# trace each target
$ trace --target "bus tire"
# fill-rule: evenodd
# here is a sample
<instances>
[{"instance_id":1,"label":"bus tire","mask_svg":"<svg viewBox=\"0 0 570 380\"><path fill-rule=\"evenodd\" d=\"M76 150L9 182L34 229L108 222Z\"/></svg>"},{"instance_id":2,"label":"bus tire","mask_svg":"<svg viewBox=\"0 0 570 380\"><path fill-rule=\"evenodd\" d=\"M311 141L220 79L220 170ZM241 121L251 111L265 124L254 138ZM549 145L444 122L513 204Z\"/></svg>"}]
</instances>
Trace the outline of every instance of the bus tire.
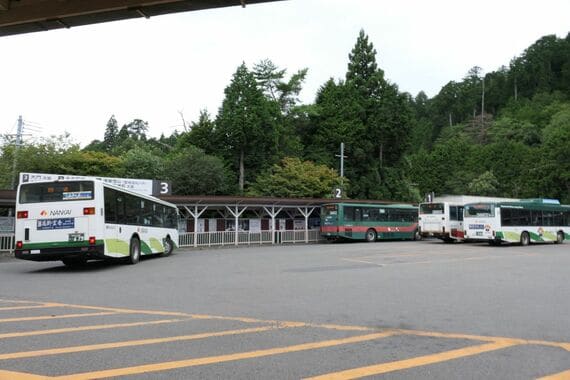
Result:
<instances>
[{"instance_id":1,"label":"bus tire","mask_svg":"<svg viewBox=\"0 0 570 380\"><path fill-rule=\"evenodd\" d=\"M422 240L422 235L420 231L421 230L416 230L414 233L413 239L414 241L418 241Z\"/></svg>"},{"instance_id":2,"label":"bus tire","mask_svg":"<svg viewBox=\"0 0 570 380\"><path fill-rule=\"evenodd\" d=\"M520 245L523 246L528 246L530 243L530 236L528 232L524 231L521 234L520 241Z\"/></svg>"},{"instance_id":3,"label":"bus tire","mask_svg":"<svg viewBox=\"0 0 570 380\"><path fill-rule=\"evenodd\" d=\"M68 267L79 267L85 265L87 262L87 260L82 258L66 258L61 260L64 265Z\"/></svg>"},{"instance_id":4,"label":"bus tire","mask_svg":"<svg viewBox=\"0 0 570 380\"><path fill-rule=\"evenodd\" d=\"M368 242L372 242L376 241L377 235L376 231L373 229L368 229L365 236L365 240Z\"/></svg>"},{"instance_id":5,"label":"bus tire","mask_svg":"<svg viewBox=\"0 0 570 380\"><path fill-rule=\"evenodd\" d=\"M557 238L555 242L557 244L562 244L564 240L564 233L562 231L558 231L557 236Z\"/></svg>"},{"instance_id":6,"label":"bus tire","mask_svg":"<svg viewBox=\"0 0 570 380\"><path fill-rule=\"evenodd\" d=\"M137 264L140 260L141 253L140 246L140 240L136 237L132 237L130 242L129 251L128 264L132 265Z\"/></svg>"},{"instance_id":7,"label":"bus tire","mask_svg":"<svg viewBox=\"0 0 570 380\"><path fill-rule=\"evenodd\" d=\"M171 239L170 236L167 236L164 240L163 245L164 243L164 251L163 255L165 256L169 256L173 251L174 247L174 244Z\"/></svg>"}]
</instances>

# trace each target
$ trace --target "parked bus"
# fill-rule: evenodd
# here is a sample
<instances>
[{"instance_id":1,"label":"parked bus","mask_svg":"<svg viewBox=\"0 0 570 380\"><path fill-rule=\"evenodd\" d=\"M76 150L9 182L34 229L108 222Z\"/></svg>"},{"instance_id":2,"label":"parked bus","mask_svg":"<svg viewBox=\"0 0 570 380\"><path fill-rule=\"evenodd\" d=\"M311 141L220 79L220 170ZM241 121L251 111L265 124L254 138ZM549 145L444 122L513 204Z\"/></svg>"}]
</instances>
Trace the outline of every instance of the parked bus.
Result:
<instances>
[{"instance_id":1,"label":"parked bus","mask_svg":"<svg viewBox=\"0 0 570 380\"><path fill-rule=\"evenodd\" d=\"M66 265L77 265L92 259L123 259L132 264L137 264L141 255L162 254L169 255L178 243L178 233L177 229L178 213L176 206L151 196L144 195L100 181L83 179L19 184L17 192L15 238L16 242L15 257L22 259L36 261L51 261L60 260Z\"/></svg>"},{"instance_id":2,"label":"parked bus","mask_svg":"<svg viewBox=\"0 0 570 380\"><path fill-rule=\"evenodd\" d=\"M323 205L321 209L321 235L330 240L346 239L355 240L364 240L370 242L378 240L397 239L415 239L419 237L418 232L417 218L418 208L408 205L391 205L336 203Z\"/></svg>"},{"instance_id":3,"label":"parked bus","mask_svg":"<svg viewBox=\"0 0 570 380\"><path fill-rule=\"evenodd\" d=\"M538 199L514 202L480 203L467 204L464 209L465 239L485 241L492 245L498 245L504 242L511 243L519 243L524 246L534 242L547 242L562 243L566 239L570 239L570 206L560 205L558 201L551 201Z\"/></svg>"},{"instance_id":4,"label":"parked bus","mask_svg":"<svg viewBox=\"0 0 570 380\"><path fill-rule=\"evenodd\" d=\"M418 220L420 233L422 237L435 237L442 240L447 243L463 240L464 236L463 221L463 204L456 204L448 202L438 202L434 203L421 203L419 206L419 215Z\"/></svg>"}]
</instances>

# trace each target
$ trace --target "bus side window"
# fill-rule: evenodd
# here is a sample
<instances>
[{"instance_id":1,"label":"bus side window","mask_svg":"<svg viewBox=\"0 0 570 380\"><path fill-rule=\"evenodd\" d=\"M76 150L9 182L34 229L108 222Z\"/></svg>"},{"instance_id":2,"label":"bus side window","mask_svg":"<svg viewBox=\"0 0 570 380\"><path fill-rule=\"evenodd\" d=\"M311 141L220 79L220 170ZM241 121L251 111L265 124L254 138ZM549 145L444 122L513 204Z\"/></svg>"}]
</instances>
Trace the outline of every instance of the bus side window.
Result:
<instances>
[{"instance_id":1,"label":"bus side window","mask_svg":"<svg viewBox=\"0 0 570 380\"><path fill-rule=\"evenodd\" d=\"M115 193L112 189L104 188L104 207L105 223L117 223L117 198Z\"/></svg>"},{"instance_id":2,"label":"bus side window","mask_svg":"<svg viewBox=\"0 0 570 380\"><path fill-rule=\"evenodd\" d=\"M117 216L116 220L118 224L126 224L127 220L125 210L125 199L124 195L118 195L116 199L117 211Z\"/></svg>"},{"instance_id":3,"label":"bus side window","mask_svg":"<svg viewBox=\"0 0 570 380\"><path fill-rule=\"evenodd\" d=\"M462 206L458 206L458 219L459 221L463 221L464 207Z\"/></svg>"},{"instance_id":4,"label":"bus side window","mask_svg":"<svg viewBox=\"0 0 570 380\"><path fill-rule=\"evenodd\" d=\"M458 220L458 216L457 211L458 211L457 206L449 206L450 212L450 220L452 221L456 221Z\"/></svg>"}]
</instances>

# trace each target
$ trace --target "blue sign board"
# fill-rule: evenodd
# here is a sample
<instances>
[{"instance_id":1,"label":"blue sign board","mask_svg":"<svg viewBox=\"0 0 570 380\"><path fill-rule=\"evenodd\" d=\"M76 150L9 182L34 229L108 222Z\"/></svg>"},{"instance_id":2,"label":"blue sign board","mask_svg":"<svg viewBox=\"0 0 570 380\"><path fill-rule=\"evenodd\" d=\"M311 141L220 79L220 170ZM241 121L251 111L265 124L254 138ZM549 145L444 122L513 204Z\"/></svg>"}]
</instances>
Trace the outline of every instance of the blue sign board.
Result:
<instances>
[{"instance_id":1,"label":"blue sign board","mask_svg":"<svg viewBox=\"0 0 570 380\"><path fill-rule=\"evenodd\" d=\"M65 229L69 229L74 228L74 218L60 218L58 219L41 219L37 221L37 230L46 230Z\"/></svg>"}]
</instances>

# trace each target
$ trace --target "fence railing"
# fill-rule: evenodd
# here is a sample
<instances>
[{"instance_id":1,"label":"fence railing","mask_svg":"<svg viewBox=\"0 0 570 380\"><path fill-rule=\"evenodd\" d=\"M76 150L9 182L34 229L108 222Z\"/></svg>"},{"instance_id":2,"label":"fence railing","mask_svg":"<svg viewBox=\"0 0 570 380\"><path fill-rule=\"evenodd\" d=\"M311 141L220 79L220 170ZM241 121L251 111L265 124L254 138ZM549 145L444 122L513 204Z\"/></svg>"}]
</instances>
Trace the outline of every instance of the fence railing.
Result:
<instances>
[{"instance_id":1,"label":"fence railing","mask_svg":"<svg viewBox=\"0 0 570 380\"><path fill-rule=\"evenodd\" d=\"M272 231L250 232L238 232L236 242L236 233L232 231L191 233L181 233L179 236L179 247L202 247L215 246L248 245L304 243L310 243L322 241L319 230L284 230L282 231L275 231L273 236ZM14 234L0 234L0 252L13 252L15 243ZM196 244L194 243L196 238Z\"/></svg>"},{"instance_id":2,"label":"fence railing","mask_svg":"<svg viewBox=\"0 0 570 380\"><path fill-rule=\"evenodd\" d=\"M246 231L237 233L237 242L236 239L236 233L232 231L217 232L181 233L179 236L179 247L186 247L224 246L235 245L250 245L273 244L318 242L322 240L320 234L319 230L287 230L283 231L274 231L274 241L272 231L250 232Z\"/></svg>"},{"instance_id":3,"label":"fence railing","mask_svg":"<svg viewBox=\"0 0 570 380\"><path fill-rule=\"evenodd\" d=\"M1 234L0 235L0 252L12 252L14 249L14 234L12 233L3 233Z\"/></svg>"}]
</instances>

